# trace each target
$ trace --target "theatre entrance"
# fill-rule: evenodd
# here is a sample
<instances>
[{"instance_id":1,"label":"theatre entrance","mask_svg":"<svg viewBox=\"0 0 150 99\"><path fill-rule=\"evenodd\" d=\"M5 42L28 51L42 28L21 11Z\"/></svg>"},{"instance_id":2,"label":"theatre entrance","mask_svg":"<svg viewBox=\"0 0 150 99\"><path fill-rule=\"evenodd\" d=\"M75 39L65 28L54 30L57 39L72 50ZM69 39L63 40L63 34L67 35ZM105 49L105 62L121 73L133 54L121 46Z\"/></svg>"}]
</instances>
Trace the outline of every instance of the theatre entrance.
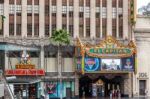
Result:
<instances>
[{"instance_id":1,"label":"theatre entrance","mask_svg":"<svg viewBox=\"0 0 150 99\"><path fill-rule=\"evenodd\" d=\"M121 92L123 92L123 88L122 88L124 83L122 82L124 81L123 77L118 74L119 75L107 74L94 74L94 77L93 74L88 74L90 75L85 75L80 77L79 82L79 94L80 98L83 97L109 97L111 92L112 93L114 94L111 94L115 96L113 97L117 97L121 96Z\"/></svg>"}]
</instances>

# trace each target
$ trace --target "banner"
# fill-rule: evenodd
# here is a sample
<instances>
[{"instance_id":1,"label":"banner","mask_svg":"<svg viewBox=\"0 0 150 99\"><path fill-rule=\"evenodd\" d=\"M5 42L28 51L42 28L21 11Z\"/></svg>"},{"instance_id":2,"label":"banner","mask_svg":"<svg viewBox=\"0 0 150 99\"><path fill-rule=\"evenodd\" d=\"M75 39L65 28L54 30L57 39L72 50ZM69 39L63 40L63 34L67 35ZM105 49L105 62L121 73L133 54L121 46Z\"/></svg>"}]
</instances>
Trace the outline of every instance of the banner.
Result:
<instances>
[{"instance_id":1,"label":"banner","mask_svg":"<svg viewBox=\"0 0 150 99\"><path fill-rule=\"evenodd\" d=\"M44 76L45 75L45 71L41 69L36 70L38 69L16 69L14 70L7 70L5 71L5 75L10 76L14 76L12 75L17 76L28 76L26 75L31 76L37 76L35 75Z\"/></svg>"}]
</instances>

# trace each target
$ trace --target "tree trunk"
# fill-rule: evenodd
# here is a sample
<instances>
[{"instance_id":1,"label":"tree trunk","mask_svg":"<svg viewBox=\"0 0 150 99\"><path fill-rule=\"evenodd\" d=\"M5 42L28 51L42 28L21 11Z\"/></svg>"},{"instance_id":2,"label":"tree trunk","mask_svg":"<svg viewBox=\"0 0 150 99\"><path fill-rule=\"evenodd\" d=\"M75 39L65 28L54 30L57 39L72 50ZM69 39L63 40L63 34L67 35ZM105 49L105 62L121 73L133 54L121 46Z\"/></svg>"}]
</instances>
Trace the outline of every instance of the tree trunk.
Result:
<instances>
[{"instance_id":1,"label":"tree trunk","mask_svg":"<svg viewBox=\"0 0 150 99\"><path fill-rule=\"evenodd\" d=\"M63 94L62 85L62 70L61 57L61 53L60 49L61 45L59 45L58 48L58 74L60 85L60 99L62 99L62 92Z\"/></svg>"}]
</instances>

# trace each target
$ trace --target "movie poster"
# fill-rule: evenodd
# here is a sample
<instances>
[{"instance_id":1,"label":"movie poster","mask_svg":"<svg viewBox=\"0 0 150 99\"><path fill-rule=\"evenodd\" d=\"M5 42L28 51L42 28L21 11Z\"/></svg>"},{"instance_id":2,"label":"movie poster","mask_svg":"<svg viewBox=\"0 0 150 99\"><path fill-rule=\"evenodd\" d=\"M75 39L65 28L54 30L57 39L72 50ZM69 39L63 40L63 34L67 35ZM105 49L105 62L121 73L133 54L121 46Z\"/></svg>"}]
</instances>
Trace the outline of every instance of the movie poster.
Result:
<instances>
[{"instance_id":1,"label":"movie poster","mask_svg":"<svg viewBox=\"0 0 150 99\"><path fill-rule=\"evenodd\" d=\"M99 71L100 69L100 59L98 58L85 58L85 71L90 71L88 72L93 71Z\"/></svg>"},{"instance_id":2,"label":"movie poster","mask_svg":"<svg viewBox=\"0 0 150 99\"><path fill-rule=\"evenodd\" d=\"M130 57L124 58L122 58L122 70L125 71L134 71L134 56Z\"/></svg>"},{"instance_id":3,"label":"movie poster","mask_svg":"<svg viewBox=\"0 0 150 99\"><path fill-rule=\"evenodd\" d=\"M107 71L112 70L121 70L121 59L101 59L101 70L109 70Z\"/></svg>"}]
</instances>

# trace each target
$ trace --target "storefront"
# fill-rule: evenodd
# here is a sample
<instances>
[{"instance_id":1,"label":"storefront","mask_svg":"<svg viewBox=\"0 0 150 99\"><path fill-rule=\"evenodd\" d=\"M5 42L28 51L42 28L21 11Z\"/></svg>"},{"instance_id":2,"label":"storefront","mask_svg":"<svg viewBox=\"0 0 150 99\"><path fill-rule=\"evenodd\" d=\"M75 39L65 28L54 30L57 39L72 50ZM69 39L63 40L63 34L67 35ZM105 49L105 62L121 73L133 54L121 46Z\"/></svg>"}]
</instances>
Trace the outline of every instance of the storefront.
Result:
<instances>
[{"instance_id":1,"label":"storefront","mask_svg":"<svg viewBox=\"0 0 150 99\"><path fill-rule=\"evenodd\" d=\"M45 70L40 67L40 62L39 64L40 57L40 53L39 55L40 50L39 47L24 46L12 44L3 44L5 45L1 45L0 48L5 51L5 73L6 77L10 78L11 79L7 79L7 81L12 90L11 90L15 97L20 97L23 99L29 98L31 99L35 99L40 97L41 93L41 77L44 76L45 76Z\"/></svg>"},{"instance_id":2,"label":"storefront","mask_svg":"<svg viewBox=\"0 0 150 99\"><path fill-rule=\"evenodd\" d=\"M49 82L45 82L46 95L48 95L49 99L53 99L60 98L62 95L62 98L69 98L74 96L74 91L75 87L74 89L75 85L74 87L74 81L64 81L61 83L58 81L53 81Z\"/></svg>"},{"instance_id":3,"label":"storefront","mask_svg":"<svg viewBox=\"0 0 150 99\"><path fill-rule=\"evenodd\" d=\"M76 72L80 75L79 80L80 80L79 85L79 91L80 97L87 96L87 97L92 96L109 96L112 92L113 94L111 95L118 96L126 96L130 97L132 94L132 83L133 73L136 73L136 47L133 41L128 42L127 46L123 43L121 43L109 35L106 39L95 45L81 43L80 39L78 39L76 49ZM100 86L97 85L97 82L100 82ZM93 93L92 90L95 92L97 93Z\"/></svg>"}]
</instances>

